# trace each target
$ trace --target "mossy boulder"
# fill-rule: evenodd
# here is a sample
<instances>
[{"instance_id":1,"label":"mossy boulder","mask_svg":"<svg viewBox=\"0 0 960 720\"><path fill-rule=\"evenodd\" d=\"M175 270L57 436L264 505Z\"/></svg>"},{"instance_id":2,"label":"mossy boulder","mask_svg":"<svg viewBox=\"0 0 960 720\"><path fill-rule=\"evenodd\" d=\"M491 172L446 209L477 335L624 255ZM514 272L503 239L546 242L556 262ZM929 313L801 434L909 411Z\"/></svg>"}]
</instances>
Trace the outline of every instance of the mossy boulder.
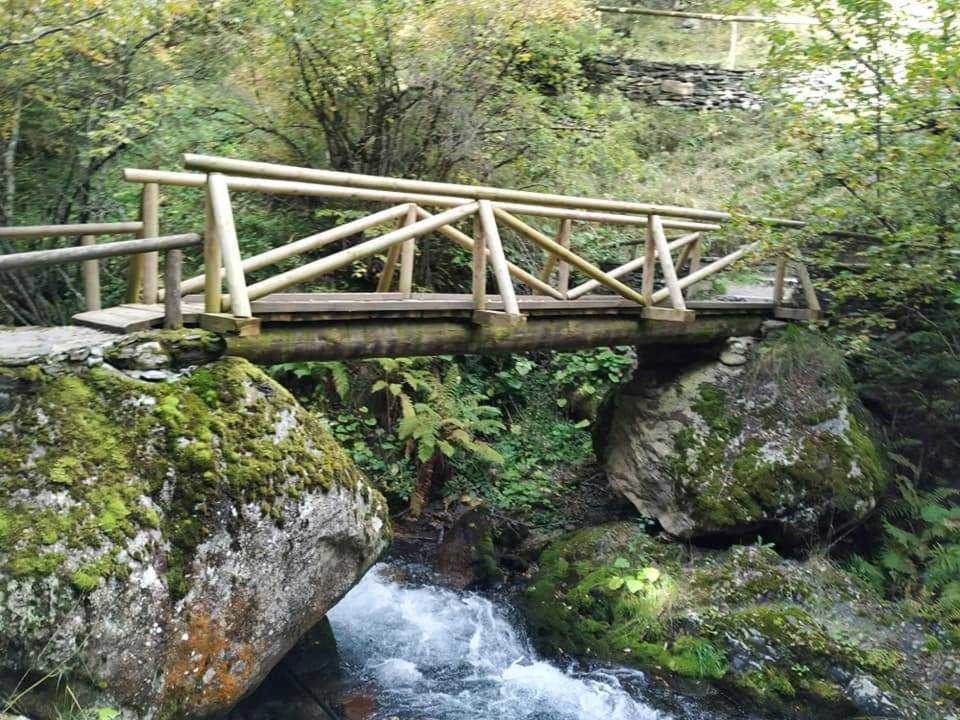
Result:
<instances>
[{"instance_id":1,"label":"mossy boulder","mask_svg":"<svg viewBox=\"0 0 960 720\"><path fill-rule=\"evenodd\" d=\"M615 389L603 404L594 442L612 487L676 537L688 538L715 535L764 537L798 544L835 531L871 510L888 482L887 470L868 416L857 400L842 354L818 334L792 326L761 340L736 337L718 358L650 367L642 364L628 383Z\"/></svg>"},{"instance_id":2,"label":"mossy boulder","mask_svg":"<svg viewBox=\"0 0 960 720\"><path fill-rule=\"evenodd\" d=\"M727 550L699 550L652 538L635 524L617 523L578 531L557 541L544 551L524 597L531 634L546 652L639 667L669 682L716 689L746 709L760 712L765 718L836 720L849 717L946 718L957 709L941 688L955 687L960 681L960 651L947 642L929 643L930 636L949 637L941 629L916 619L826 560L785 561L769 546L735 546Z\"/></svg>"},{"instance_id":3,"label":"mossy boulder","mask_svg":"<svg viewBox=\"0 0 960 720\"><path fill-rule=\"evenodd\" d=\"M380 555L390 535L386 507L380 495L370 488L318 418L303 410L289 393L246 360L228 358L184 369L179 363L204 357L204 337L187 343L194 352L173 337L147 337L150 377L167 379L150 383L119 370L102 359L118 351L128 367L141 367L129 345L86 356L78 363L0 369L0 380L10 400L0 419L0 698L19 682L21 688L45 677L50 680L25 698L26 711L39 720L53 716L67 686L84 704L122 708L127 718L195 718L221 715L261 680L307 629L314 625Z\"/></svg>"}]
</instances>

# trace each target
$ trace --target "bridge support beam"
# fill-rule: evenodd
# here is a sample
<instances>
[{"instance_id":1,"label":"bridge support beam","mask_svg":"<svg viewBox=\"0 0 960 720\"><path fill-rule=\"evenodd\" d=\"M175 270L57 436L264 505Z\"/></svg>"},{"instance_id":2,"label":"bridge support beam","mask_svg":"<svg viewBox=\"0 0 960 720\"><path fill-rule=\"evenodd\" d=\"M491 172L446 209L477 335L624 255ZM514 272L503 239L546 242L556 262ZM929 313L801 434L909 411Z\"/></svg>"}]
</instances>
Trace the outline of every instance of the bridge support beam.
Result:
<instances>
[{"instance_id":1,"label":"bridge support beam","mask_svg":"<svg viewBox=\"0 0 960 720\"><path fill-rule=\"evenodd\" d=\"M728 337L756 334L767 315L751 314L718 317L698 314L696 321L683 323L624 318L587 317L577 318L528 318L527 324L509 327L425 319L413 322L397 322L393 320L309 323L276 327L264 326L261 335L246 337L226 336L228 355L244 357L260 365L296 361L337 360L443 354L484 354L518 352L548 349L573 350L599 346L709 343Z\"/></svg>"}]
</instances>

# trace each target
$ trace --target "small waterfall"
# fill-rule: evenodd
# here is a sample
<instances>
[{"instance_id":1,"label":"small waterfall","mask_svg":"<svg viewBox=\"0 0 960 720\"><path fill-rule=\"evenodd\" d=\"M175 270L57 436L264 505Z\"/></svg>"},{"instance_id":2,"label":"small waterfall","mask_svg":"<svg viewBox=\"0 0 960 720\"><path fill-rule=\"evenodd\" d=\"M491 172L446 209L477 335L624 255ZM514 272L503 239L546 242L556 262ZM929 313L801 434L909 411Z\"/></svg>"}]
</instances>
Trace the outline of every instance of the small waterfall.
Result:
<instances>
[{"instance_id":1,"label":"small waterfall","mask_svg":"<svg viewBox=\"0 0 960 720\"><path fill-rule=\"evenodd\" d=\"M395 716L404 720L671 720L673 716L657 711L636 697L645 680L642 674L624 669L584 672L561 668L539 658L511 618L507 608L481 596L429 586L407 586L390 579L387 567L377 566L329 613L343 667L351 682L372 692L383 711L383 717Z\"/></svg>"},{"instance_id":2,"label":"small waterfall","mask_svg":"<svg viewBox=\"0 0 960 720\"><path fill-rule=\"evenodd\" d=\"M452 591L424 582L407 582L408 566L377 564L328 614L337 651L324 633L304 640L255 692L231 713L226 720L395 720L761 720L704 697L691 698L675 692L634 669L612 666L559 665L538 657L508 603L469 592Z\"/></svg>"}]
</instances>

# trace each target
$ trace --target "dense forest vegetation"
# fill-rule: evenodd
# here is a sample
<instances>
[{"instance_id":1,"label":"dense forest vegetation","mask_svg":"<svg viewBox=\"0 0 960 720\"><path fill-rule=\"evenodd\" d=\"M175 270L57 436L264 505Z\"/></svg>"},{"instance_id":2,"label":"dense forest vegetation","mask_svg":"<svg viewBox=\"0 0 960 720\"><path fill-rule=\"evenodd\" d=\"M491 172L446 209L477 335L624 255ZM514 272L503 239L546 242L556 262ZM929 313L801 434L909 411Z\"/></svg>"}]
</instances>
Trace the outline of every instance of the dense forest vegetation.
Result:
<instances>
[{"instance_id":1,"label":"dense forest vegetation","mask_svg":"<svg viewBox=\"0 0 960 720\"><path fill-rule=\"evenodd\" d=\"M592 62L601 55L657 55L666 60L701 60L697 31L644 19L603 20L585 0L327 0L305 3L288 0L56 0L7 0L0 9L0 225L116 220L137 216L138 188L122 183L122 167L176 169L180 152L202 152L347 171L689 205L804 219L805 229L787 232L733 222L714 242L761 238L768 248L806 254L827 297L827 330L843 345L863 400L882 423L898 482L874 513L826 550L883 591L960 628L960 87L960 10L949 0L909 3L880 0L696 4L699 10L806 14L819 19L818 29L774 25L751 28L747 43L768 103L764 110L693 113L641 105L591 75ZM568 521L561 496L592 480L591 422L599 399L633 367L631 349L612 349L481 358L447 357L276 366L271 372L322 417L359 466L389 495L395 509L419 515L431 498L473 496L539 527L563 527ZM330 226L358 211L308 199L245 196L236 200L241 251L248 255ZM7 273L0 284L0 323L16 325L65 323L81 302L78 269L66 267L41 273ZM415 283L424 290L450 291L466 287L469 259L429 240L420 246ZM203 200L191 189L169 189L162 200L162 231L200 230ZM600 264L615 265L627 256L629 231L608 228L576 235L578 251ZM384 258L375 258L332 276L324 289L372 290ZM120 298L125 267L116 261L104 275L106 300ZM3 253L22 249L22 243L0 241ZM531 254L514 237L511 252ZM650 39L670 32L666 45Z\"/></svg>"}]
</instances>

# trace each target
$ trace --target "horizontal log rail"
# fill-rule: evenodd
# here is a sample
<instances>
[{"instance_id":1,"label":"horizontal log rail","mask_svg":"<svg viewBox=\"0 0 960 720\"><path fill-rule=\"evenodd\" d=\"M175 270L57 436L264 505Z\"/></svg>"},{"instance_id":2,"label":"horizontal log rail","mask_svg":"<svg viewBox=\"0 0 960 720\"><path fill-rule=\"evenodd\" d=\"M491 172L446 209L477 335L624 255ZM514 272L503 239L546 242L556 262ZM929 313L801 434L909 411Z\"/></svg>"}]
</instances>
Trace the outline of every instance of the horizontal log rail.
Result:
<instances>
[{"instance_id":1,"label":"horizontal log rail","mask_svg":"<svg viewBox=\"0 0 960 720\"><path fill-rule=\"evenodd\" d=\"M182 164L189 169L238 175L325 184L341 187L464 197L474 200L485 200L523 203L532 205L562 207L573 209L595 210L676 217L713 222L731 221L736 216L726 212L668 205L661 205L513 190L491 187L374 176L186 153L182 157ZM743 220L772 226L791 227L802 227L804 223L791 219L742 216Z\"/></svg>"},{"instance_id":2,"label":"horizontal log rail","mask_svg":"<svg viewBox=\"0 0 960 720\"><path fill-rule=\"evenodd\" d=\"M128 222L104 223L89 223L8 227L0 227L0 239L37 239L51 237L71 237L104 235L133 234L140 232L143 228L143 221L130 221Z\"/></svg>"},{"instance_id":3,"label":"horizontal log rail","mask_svg":"<svg viewBox=\"0 0 960 720\"><path fill-rule=\"evenodd\" d=\"M199 245L202 241L201 235L193 233L186 233L172 236L115 242L107 244L22 252L0 255L0 271L27 269L99 259L137 254L145 252L170 250Z\"/></svg>"},{"instance_id":4,"label":"horizontal log rail","mask_svg":"<svg viewBox=\"0 0 960 720\"><path fill-rule=\"evenodd\" d=\"M91 240L77 247L22 252L0 255L0 271L28 270L62 264L82 263L88 312L100 310L100 294L99 272L95 262L102 259L125 256L133 257L152 252L165 252L164 273L165 283L176 290L167 294L164 309L163 325L168 329L179 329L183 324L181 299L179 288L182 271L182 252L184 248L200 245L203 241L202 237L194 232L176 235L120 241L102 245L94 244L92 236L82 236L84 240ZM92 298L91 291L96 292Z\"/></svg>"},{"instance_id":5,"label":"horizontal log rail","mask_svg":"<svg viewBox=\"0 0 960 720\"><path fill-rule=\"evenodd\" d=\"M351 189L331 184L280 180L268 182L263 179L227 175L226 179L231 190L237 191L285 194L384 203L415 203L419 206L447 208L467 204L474 201L466 195L459 197L444 195L374 190ZM493 206L516 214L618 225L647 225L648 214L636 214L590 211L536 204L494 201ZM206 174L127 168L122 175L127 182L140 183L153 182L169 186L203 188L206 182ZM717 222L696 222L666 216L663 220L664 227L681 230L718 230L722 226Z\"/></svg>"},{"instance_id":6,"label":"horizontal log rail","mask_svg":"<svg viewBox=\"0 0 960 720\"><path fill-rule=\"evenodd\" d=\"M689 19L698 19L711 21L774 24L810 26L819 25L819 21L815 18L803 16L777 16L743 15L711 13L657 9L632 6L627 7L600 5L594 8L602 13L639 15Z\"/></svg>"}]
</instances>

